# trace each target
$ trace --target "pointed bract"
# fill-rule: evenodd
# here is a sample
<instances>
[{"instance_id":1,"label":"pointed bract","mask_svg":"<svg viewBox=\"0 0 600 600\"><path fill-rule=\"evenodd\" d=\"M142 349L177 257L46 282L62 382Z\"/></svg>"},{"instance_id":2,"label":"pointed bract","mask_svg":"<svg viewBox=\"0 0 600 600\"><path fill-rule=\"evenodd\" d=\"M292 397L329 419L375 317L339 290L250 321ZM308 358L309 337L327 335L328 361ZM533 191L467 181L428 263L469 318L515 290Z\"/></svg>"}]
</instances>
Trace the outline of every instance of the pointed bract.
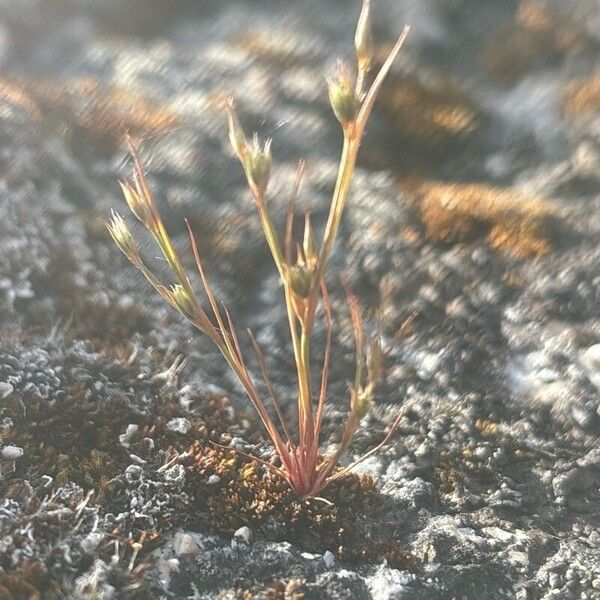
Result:
<instances>
[{"instance_id":1,"label":"pointed bract","mask_svg":"<svg viewBox=\"0 0 600 600\"><path fill-rule=\"evenodd\" d=\"M374 54L374 48L370 12L370 0L363 0L363 4L356 29L355 38L355 46L359 69L365 72L370 71L373 62Z\"/></svg>"}]
</instances>

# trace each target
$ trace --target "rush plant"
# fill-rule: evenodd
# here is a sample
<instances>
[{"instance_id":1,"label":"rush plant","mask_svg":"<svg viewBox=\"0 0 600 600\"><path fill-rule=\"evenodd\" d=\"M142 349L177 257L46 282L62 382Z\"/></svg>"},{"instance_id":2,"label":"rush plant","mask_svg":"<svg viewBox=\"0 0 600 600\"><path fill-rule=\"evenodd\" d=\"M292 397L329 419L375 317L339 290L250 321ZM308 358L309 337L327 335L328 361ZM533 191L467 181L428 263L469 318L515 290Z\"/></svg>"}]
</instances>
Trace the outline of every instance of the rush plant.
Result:
<instances>
[{"instance_id":1,"label":"rush plant","mask_svg":"<svg viewBox=\"0 0 600 600\"><path fill-rule=\"evenodd\" d=\"M350 408L338 448L326 457L318 451L327 392L332 333L331 305L324 276L348 199L357 157L367 122L382 84L408 33L406 26L389 55L367 88L367 83L374 61L374 55L370 19L370 0L364 0L355 35L356 73L340 62L335 76L327 81L330 101L334 113L341 126L343 141L339 170L322 239L317 243L309 214L305 215L302 241L293 248L294 206L302 178L303 164L299 164L288 210L284 233L281 238L268 210L267 191L272 161L270 138L261 144L256 133L249 141L239 121L233 100L229 100L226 105L231 144L243 167L269 249L281 280L298 382L297 423L294 428L284 416L271 381L264 356L252 332L248 332L275 414L271 415L248 369L236 329L227 308L217 300L210 286L195 238L187 222L191 247L209 309L204 308L175 249L155 204L134 144L129 142L134 168L132 181L121 182L128 207L155 239L174 275L175 284L167 285L151 272L142 259L137 243L123 218L114 211L108 228L115 242L133 265L138 268L159 294L214 343L239 380L255 408L274 446L281 465L265 464L285 478L300 497L313 496L356 464L343 469L338 467L338 460L349 445L360 423L372 404L376 387L381 378L386 354L379 337L366 341L361 314L356 297L347 289L347 293L356 344L356 369L354 381L349 388ZM313 388L310 365L311 337L319 305L322 309L326 330L326 338L318 394ZM397 418L382 442L358 460L362 460L386 444L397 423Z\"/></svg>"}]
</instances>

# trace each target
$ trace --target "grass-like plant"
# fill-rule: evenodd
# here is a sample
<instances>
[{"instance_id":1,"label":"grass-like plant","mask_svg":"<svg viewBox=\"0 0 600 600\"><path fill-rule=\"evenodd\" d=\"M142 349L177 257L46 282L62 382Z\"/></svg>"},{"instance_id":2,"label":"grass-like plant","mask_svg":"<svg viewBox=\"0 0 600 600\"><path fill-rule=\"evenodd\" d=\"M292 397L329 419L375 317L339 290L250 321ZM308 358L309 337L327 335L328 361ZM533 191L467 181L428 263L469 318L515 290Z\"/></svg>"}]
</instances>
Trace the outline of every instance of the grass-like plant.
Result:
<instances>
[{"instance_id":1,"label":"grass-like plant","mask_svg":"<svg viewBox=\"0 0 600 600\"><path fill-rule=\"evenodd\" d=\"M233 100L226 102L230 141L243 167L268 246L281 280L298 381L297 427L293 428L284 416L271 381L264 356L254 336L248 332L276 416L270 414L247 366L237 332L227 308L217 300L208 281L195 238L187 223L192 251L210 311L204 308L172 243L146 181L141 163L133 143L129 144L134 166L133 180L121 184L129 208L155 239L174 275L176 283L167 286L148 269L130 230L123 218L114 211L108 227L113 239L132 264L139 269L159 294L213 342L238 378L259 415L280 460L280 466L264 463L287 480L300 497L314 496L330 482L340 477L357 463L343 469L336 468L341 455L348 447L360 423L373 401L375 389L381 377L386 353L378 336L366 343L360 309L356 297L347 289L347 293L356 344L356 369L354 381L350 387L350 409L337 450L325 457L319 453L319 443L327 392L332 332L331 307L324 276L348 198L358 153L366 124L384 80L408 33L406 26L369 87L367 82L374 60L369 0L364 0L355 35L357 74L340 62L335 76L327 81L331 105L343 131L343 145L338 174L321 243L316 242L309 214L305 215L302 243L293 248L294 206L303 173L303 164L299 164L289 206L282 240L270 215L266 195L271 167L271 140L260 143L256 133L249 142L238 120ZM310 366L310 343L318 306L322 308L326 329L326 338L318 395L313 390ZM397 423L397 418L383 441L358 460L362 460L386 444Z\"/></svg>"}]
</instances>

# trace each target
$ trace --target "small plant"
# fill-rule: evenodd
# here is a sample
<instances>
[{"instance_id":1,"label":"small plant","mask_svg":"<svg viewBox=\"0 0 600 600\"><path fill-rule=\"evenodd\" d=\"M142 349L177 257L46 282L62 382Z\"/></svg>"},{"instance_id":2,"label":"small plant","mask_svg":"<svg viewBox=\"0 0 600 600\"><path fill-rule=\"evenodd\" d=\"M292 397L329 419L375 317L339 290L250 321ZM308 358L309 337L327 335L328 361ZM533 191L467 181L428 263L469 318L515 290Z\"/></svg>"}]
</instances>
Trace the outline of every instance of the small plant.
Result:
<instances>
[{"instance_id":1,"label":"small plant","mask_svg":"<svg viewBox=\"0 0 600 600\"><path fill-rule=\"evenodd\" d=\"M319 442L327 391L332 331L331 306L324 277L325 269L333 247L348 198L353 174L365 127L382 84L408 33L406 26L369 88L366 83L374 61L369 0L364 0L355 36L357 76L353 77L350 69L339 62L336 76L328 81L330 103L343 131L343 146L338 175L321 244L317 245L309 214L305 216L302 243L297 245L293 257L294 204L298 194L304 167L299 164L287 215L283 244L270 216L266 197L272 160L270 139L261 144L256 134L248 140L239 122L233 100L228 100L227 109L230 142L243 167L269 248L282 283L298 382L298 416L296 436L292 432L277 400L262 351L252 333L247 331L277 418L270 415L246 364L237 332L227 308L218 302L209 284L192 230L186 221L196 265L212 315L204 309L176 252L152 197L136 150L130 139L129 143L134 165L133 180L121 184L129 208L155 239L176 279L175 285L165 285L151 272L143 261L131 231L121 216L113 211L108 228L116 244L163 298L213 341L245 389L275 447L281 466L264 463L285 478L300 497L313 496L356 464L343 469L336 468L341 455L348 447L361 421L372 403L376 386L381 377L386 353L378 336L366 344L360 308L354 295L347 288L347 293L356 344L356 370L354 382L350 387L350 411L337 450L326 457L319 454ZM310 372L310 342L318 306L322 306L326 329L326 340L318 394L315 399ZM358 461L363 460L387 442L398 421L398 417L383 441Z\"/></svg>"}]
</instances>

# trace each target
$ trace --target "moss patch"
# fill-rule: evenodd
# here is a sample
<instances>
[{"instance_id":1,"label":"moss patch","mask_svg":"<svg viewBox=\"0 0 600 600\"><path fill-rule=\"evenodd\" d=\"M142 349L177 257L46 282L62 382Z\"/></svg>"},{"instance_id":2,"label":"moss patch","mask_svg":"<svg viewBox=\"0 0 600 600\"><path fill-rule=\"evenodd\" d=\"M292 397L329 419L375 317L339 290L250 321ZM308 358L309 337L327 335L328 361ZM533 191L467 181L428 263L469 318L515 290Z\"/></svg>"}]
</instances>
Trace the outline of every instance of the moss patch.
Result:
<instances>
[{"instance_id":1,"label":"moss patch","mask_svg":"<svg viewBox=\"0 0 600 600\"><path fill-rule=\"evenodd\" d=\"M383 499L377 490L375 481L372 477L349 474L327 486L318 498L298 499L284 480L256 462L228 449L196 443L190 449L191 493L196 500L199 520L205 520L220 531L230 533L244 525L251 525L270 539L278 541L290 541L311 552L333 551L340 560L352 563L365 563L386 559L391 564L404 569L413 566L410 556L396 539L381 531L369 531L360 527L357 521L363 518L377 523L383 509ZM213 480L216 474L218 483L208 483Z\"/></svg>"},{"instance_id":2,"label":"moss patch","mask_svg":"<svg viewBox=\"0 0 600 600\"><path fill-rule=\"evenodd\" d=\"M18 568L9 572L0 572L0 600L57 600L64 597L60 585L50 574L44 566L37 562L29 561L24 563Z\"/></svg>"}]
</instances>

